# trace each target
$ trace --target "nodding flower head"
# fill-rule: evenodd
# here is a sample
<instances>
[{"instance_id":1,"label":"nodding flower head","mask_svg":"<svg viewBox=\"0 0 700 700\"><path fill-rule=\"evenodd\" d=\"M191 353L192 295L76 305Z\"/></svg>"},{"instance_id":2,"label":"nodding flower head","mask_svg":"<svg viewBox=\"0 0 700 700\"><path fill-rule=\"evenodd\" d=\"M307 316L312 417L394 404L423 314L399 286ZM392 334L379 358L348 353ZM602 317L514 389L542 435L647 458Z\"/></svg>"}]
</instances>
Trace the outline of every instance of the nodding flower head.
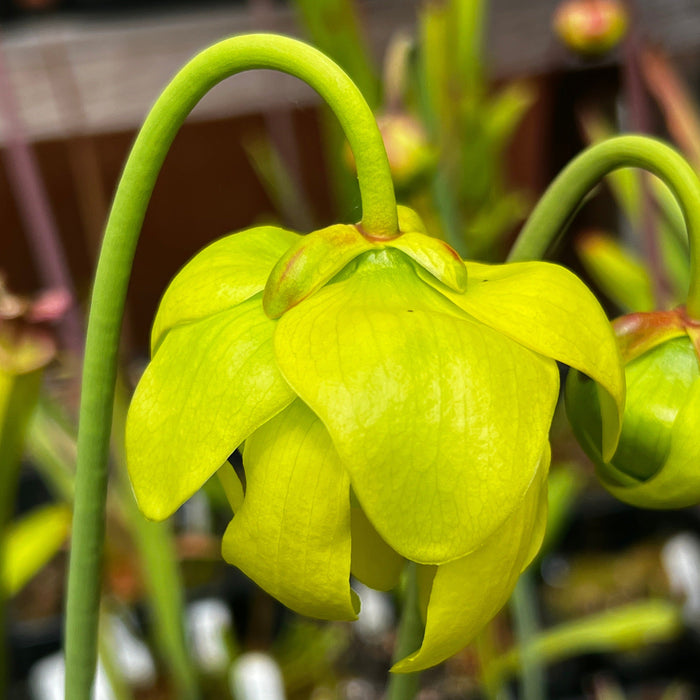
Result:
<instances>
[{"instance_id":1,"label":"nodding flower head","mask_svg":"<svg viewBox=\"0 0 700 700\"><path fill-rule=\"evenodd\" d=\"M337 225L303 236L269 225L219 239L194 257L177 275L163 297L152 331L152 359L136 390L127 421L127 456L131 481L141 510L152 519L166 518L211 477L237 448L242 451L245 479L234 490L234 516L223 537L223 556L283 603L302 614L327 619L354 619L359 608L350 577L383 591L395 586L405 561L415 562L425 631L421 647L394 666L397 671L415 671L438 663L468 644L507 600L519 575L540 547L546 518L546 479L550 457L548 433L559 390L558 359L594 377L601 405L603 454L615 452L624 387L619 355L610 326L593 296L575 276L559 266L538 262L497 265L465 263L447 244L426 235L416 213L399 207L399 233L378 239L351 225Z\"/></svg>"}]
</instances>

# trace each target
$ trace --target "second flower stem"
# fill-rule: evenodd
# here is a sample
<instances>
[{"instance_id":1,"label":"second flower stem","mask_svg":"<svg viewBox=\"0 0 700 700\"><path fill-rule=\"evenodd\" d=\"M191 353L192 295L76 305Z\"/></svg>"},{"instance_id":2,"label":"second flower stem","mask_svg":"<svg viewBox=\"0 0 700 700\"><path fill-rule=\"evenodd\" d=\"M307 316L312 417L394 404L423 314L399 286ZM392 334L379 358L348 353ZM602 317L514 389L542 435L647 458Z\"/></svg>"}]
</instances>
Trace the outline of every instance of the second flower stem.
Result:
<instances>
[{"instance_id":1,"label":"second flower stem","mask_svg":"<svg viewBox=\"0 0 700 700\"><path fill-rule=\"evenodd\" d=\"M686 304L688 314L691 318L700 319L700 181L692 168L680 154L667 145L655 139L642 136L625 135L613 138L588 148L570 163L555 179L540 200L520 234L508 258L509 262L540 259L558 236L564 231L586 194L607 174L622 167L635 167L645 169L663 180L673 193L683 213L689 240L691 264L690 286Z\"/></svg>"}]
</instances>

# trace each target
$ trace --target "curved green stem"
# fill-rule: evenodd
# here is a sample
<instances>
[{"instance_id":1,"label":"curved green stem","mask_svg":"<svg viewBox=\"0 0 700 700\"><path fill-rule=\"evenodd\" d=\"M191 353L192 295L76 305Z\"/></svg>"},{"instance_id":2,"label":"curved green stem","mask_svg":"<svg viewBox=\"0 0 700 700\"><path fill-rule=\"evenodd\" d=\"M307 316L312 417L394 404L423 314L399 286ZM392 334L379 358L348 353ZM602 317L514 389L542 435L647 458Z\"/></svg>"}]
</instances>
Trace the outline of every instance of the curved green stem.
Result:
<instances>
[{"instance_id":1,"label":"curved green stem","mask_svg":"<svg viewBox=\"0 0 700 700\"><path fill-rule=\"evenodd\" d=\"M541 258L555 238L563 232L585 195L608 173L623 167L636 167L646 169L664 181L674 194L682 210L688 234L690 250L691 280L686 305L688 316L700 320L700 181L691 167L679 153L658 140L647 137L630 135L613 138L588 148L568 165L557 177L540 200L518 238L509 256L508 261L521 261Z\"/></svg>"},{"instance_id":2,"label":"curved green stem","mask_svg":"<svg viewBox=\"0 0 700 700\"><path fill-rule=\"evenodd\" d=\"M237 37L222 42L200 53L176 75L154 106L139 133L125 167L111 211L96 272L87 334L80 414L73 531L68 585L66 629L66 697L72 700L89 700L96 660L100 570L104 529L108 450L120 329L133 255L151 192L172 140L188 114L205 93L224 78L248 69L275 69L299 77L320 93L337 115L354 152L363 205L362 229L378 237L390 237L398 231L396 204L385 150L370 109L353 83L333 62L307 44L288 38L262 34Z\"/></svg>"}]
</instances>

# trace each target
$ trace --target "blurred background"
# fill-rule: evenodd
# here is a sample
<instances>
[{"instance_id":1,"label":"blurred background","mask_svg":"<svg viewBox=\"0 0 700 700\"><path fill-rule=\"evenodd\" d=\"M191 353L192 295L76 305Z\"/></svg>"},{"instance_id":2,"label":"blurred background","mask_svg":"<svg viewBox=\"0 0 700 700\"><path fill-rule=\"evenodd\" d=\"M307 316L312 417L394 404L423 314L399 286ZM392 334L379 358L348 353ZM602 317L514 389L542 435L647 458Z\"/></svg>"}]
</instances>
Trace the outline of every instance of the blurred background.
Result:
<instances>
[{"instance_id":1,"label":"blurred background","mask_svg":"<svg viewBox=\"0 0 700 700\"><path fill-rule=\"evenodd\" d=\"M249 31L273 31L307 39L333 57L357 82L378 117L393 168L399 200L418 209L431 230L469 258L500 263L540 193L568 160L587 145L612 134L631 131L661 135L700 167L700 4L692 0L277 0L202 1L172 0L0 0L0 523L5 543L0 570L1 698L60 699L60 641L82 339L90 286L109 203L131 143L152 102L176 71L198 51L224 37ZM475 645L423 677L420 699L495 698L700 698L700 520L697 508L661 513L636 510L617 502L596 483L591 465L576 446L561 412L553 429L554 460L550 488L550 524L543 552L524 576L512 602ZM117 437L113 450L115 476L110 501L98 698L260 698L381 699L394 640L396 597L362 589L362 618L354 625L320 624L288 613L220 559L218 542L231 512L217 484L209 485L165 525L144 522L123 477L123 454ZM127 307L115 435L147 355L150 325L161 294L177 270L201 247L224 234L271 220L301 232L360 217L353 164L337 126L314 92L293 77L253 71L219 84L197 107L172 146L150 204L136 256ZM670 307L682 300L688 281L687 242L678 208L655 179L624 171L613 176L590 197L553 255L586 279L610 314Z\"/></svg>"}]
</instances>

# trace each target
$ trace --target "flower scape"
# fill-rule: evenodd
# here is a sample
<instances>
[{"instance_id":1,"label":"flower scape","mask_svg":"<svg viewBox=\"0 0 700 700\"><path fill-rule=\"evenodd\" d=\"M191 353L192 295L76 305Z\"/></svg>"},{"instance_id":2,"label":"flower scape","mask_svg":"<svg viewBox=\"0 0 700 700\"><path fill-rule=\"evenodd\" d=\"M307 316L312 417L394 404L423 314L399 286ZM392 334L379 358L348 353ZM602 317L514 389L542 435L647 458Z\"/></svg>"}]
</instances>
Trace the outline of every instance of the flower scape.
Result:
<instances>
[{"instance_id":1,"label":"flower scape","mask_svg":"<svg viewBox=\"0 0 700 700\"><path fill-rule=\"evenodd\" d=\"M399 235L382 238L365 235L360 226L336 225L303 236L277 227L263 226L224 237L197 254L172 281L161 302L152 331L152 358L137 388L127 420L127 458L131 481L141 511L151 519L167 518L220 469L235 514L223 537L222 556L296 613L323 619L353 620L360 606L350 576L378 590L395 588L406 561L416 562L420 609L425 625L423 644L392 668L402 673L436 665L467 645L506 602L520 574L539 550L546 524L550 424L559 394L559 360L593 379L601 417L602 451L607 460L615 453L624 398L624 378L619 352L609 322L591 292L569 271L551 263L535 262L489 265L462 261L448 245L427 235L416 213L399 206ZM236 448L242 451L245 478L242 484L226 460Z\"/></svg>"}]
</instances>

